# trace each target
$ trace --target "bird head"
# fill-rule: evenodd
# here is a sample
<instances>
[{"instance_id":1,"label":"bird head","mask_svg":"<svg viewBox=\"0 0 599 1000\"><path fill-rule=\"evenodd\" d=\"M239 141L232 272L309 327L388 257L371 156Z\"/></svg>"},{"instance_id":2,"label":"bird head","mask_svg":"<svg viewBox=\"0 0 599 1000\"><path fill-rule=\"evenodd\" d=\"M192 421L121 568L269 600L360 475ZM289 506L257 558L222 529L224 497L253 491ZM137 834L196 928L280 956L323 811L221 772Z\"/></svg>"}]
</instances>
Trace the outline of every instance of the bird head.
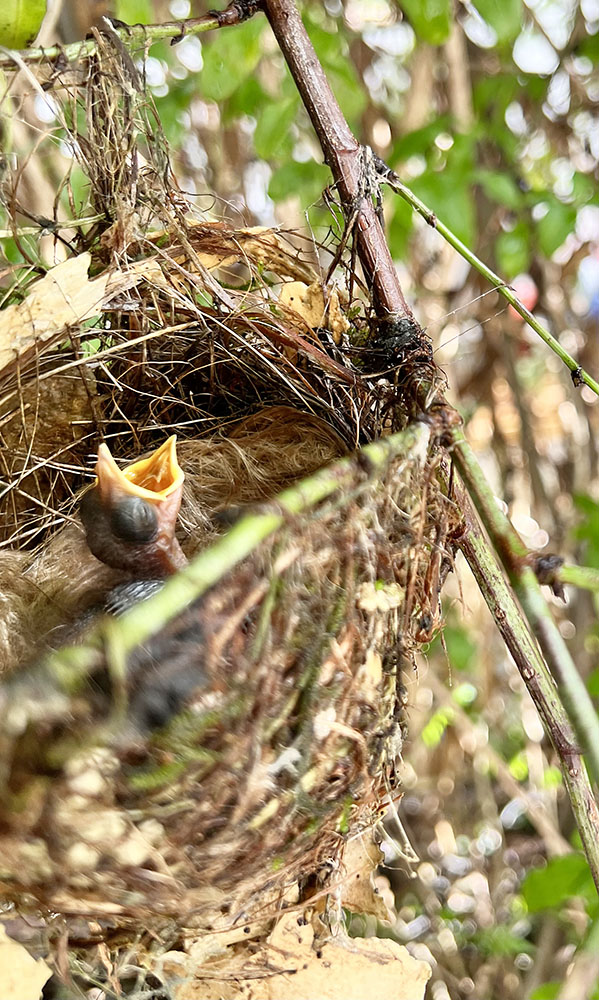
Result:
<instances>
[{"instance_id":1,"label":"bird head","mask_svg":"<svg viewBox=\"0 0 599 1000\"><path fill-rule=\"evenodd\" d=\"M184 475L178 463L176 452L176 437L173 435L149 456L121 469L117 465L106 444L101 444L98 451L95 485L81 498L80 513L90 550L102 562L141 578L168 576L187 563L175 535L175 528L181 500Z\"/></svg>"}]
</instances>

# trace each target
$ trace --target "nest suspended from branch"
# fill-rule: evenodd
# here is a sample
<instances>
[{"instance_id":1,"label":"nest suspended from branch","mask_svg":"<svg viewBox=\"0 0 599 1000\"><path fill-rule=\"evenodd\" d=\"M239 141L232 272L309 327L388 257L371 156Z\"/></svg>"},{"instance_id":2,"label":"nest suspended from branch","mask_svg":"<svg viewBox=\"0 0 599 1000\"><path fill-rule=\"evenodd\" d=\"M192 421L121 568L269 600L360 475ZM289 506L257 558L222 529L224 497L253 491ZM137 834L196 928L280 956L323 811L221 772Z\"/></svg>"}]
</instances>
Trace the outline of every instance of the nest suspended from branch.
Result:
<instances>
[{"instance_id":1,"label":"nest suspended from branch","mask_svg":"<svg viewBox=\"0 0 599 1000\"><path fill-rule=\"evenodd\" d=\"M457 513L436 483L437 432L434 411L413 420L404 385L420 374L368 353L369 305L350 303L345 291L322 282L315 248L294 235L194 219L169 173L164 145L131 58L101 40L87 71L49 69L47 83L62 100L64 137L89 172L91 209L102 220L71 237L72 255L40 279L22 268L0 321L4 498L8 511L0 556L4 629L0 644L8 677L1 696L0 897L22 913L60 914L60 923L46 922L45 937L67 933L73 954L99 940L130 944L140 924L166 943L218 932L222 945L265 939L277 911L342 892L348 875L341 862L348 844L380 827L380 818L397 796L404 716L403 672L413 670L413 651L439 626L439 592L450 565ZM175 431L187 479L180 521L181 544L193 562L154 596L119 619L100 619L78 633L78 646L45 655L119 578L87 553L76 512L76 495L91 473L93 449L105 438L116 457L136 458ZM235 977L257 974L246 953L235 952ZM87 133L74 129L80 100L86 103ZM169 718L169 699L185 708Z\"/></svg>"}]
</instances>

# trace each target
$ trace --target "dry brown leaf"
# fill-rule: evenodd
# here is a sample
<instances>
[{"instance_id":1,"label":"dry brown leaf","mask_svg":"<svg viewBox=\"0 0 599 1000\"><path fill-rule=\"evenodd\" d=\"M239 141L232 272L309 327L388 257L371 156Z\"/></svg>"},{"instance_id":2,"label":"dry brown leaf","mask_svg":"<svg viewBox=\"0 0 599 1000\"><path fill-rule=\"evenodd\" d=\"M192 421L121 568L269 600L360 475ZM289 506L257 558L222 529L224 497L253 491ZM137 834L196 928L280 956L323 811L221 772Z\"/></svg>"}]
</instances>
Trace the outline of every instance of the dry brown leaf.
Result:
<instances>
[{"instance_id":1,"label":"dry brown leaf","mask_svg":"<svg viewBox=\"0 0 599 1000\"><path fill-rule=\"evenodd\" d=\"M2 1000L39 1000L42 989L53 973L41 958L35 961L24 946L9 938L4 928L0 925L0 983Z\"/></svg>"},{"instance_id":2,"label":"dry brown leaf","mask_svg":"<svg viewBox=\"0 0 599 1000\"><path fill-rule=\"evenodd\" d=\"M32 286L30 292L21 303L10 305L0 312L0 372L38 345L50 340L64 331L100 314L106 301L145 279L170 291L170 286L157 262L151 259L132 263L126 271L107 270L93 279L87 278L92 255L86 252L58 264Z\"/></svg>"},{"instance_id":3,"label":"dry brown leaf","mask_svg":"<svg viewBox=\"0 0 599 1000\"><path fill-rule=\"evenodd\" d=\"M342 867L333 882L333 886L339 885L341 901L344 906L357 913L370 914L381 920L388 921L391 916L381 896L376 890L374 882L374 874L377 867L383 859L383 854L368 832L365 833L347 842L344 849Z\"/></svg>"},{"instance_id":4,"label":"dry brown leaf","mask_svg":"<svg viewBox=\"0 0 599 1000\"><path fill-rule=\"evenodd\" d=\"M9 306L0 312L0 371L40 342L46 341L67 327L75 325L98 314L105 296L109 274L106 272L94 279L88 279L88 271L92 256L86 252L76 257L70 258L54 267L42 278L33 285L30 292L22 302Z\"/></svg>"},{"instance_id":5,"label":"dry brown leaf","mask_svg":"<svg viewBox=\"0 0 599 1000\"><path fill-rule=\"evenodd\" d=\"M285 914L277 923L267 942L265 949L252 957L245 965L243 978L235 982L208 980L182 984L175 994L177 1000L238 1000L346 1000L422 1000L431 969L427 963L412 958L406 948L388 939L350 939L344 934L315 945L313 927L295 912ZM270 970L264 977L264 969Z\"/></svg>"},{"instance_id":6,"label":"dry brown leaf","mask_svg":"<svg viewBox=\"0 0 599 1000\"><path fill-rule=\"evenodd\" d=\"M341 308L338 291L334 288L330 290L325 301L324 289L320 282L316 281L309 285L301 281L290 281L282 285L279 301L282 305L298 314L311 329L326 328L332 332L335 343L339 344L342 336L351 326Z\"/></svg>"},{"instance_id":7,"label":"dry brown leaf","mask_svg":"<svg viewBox=\"0 0 599 1000\"><path fill-rule=\"evenodd\" d=\"M230 267L238 263L244 263L250 266L263 268L281 276L314 281L317 274L311 264L301 259L300 253L292 244L270 228L261 226L232 229L221 222L206 222L187 219L189 241L195 250L196 258L189 261L187 247L178 247L176 239L169 247L170 258L177 264L181 264L193 271L197 262L209 270L221 267ZM163 246L170 235L166 229L148 234L147 239Z\"/></svg>"}]
</instances>

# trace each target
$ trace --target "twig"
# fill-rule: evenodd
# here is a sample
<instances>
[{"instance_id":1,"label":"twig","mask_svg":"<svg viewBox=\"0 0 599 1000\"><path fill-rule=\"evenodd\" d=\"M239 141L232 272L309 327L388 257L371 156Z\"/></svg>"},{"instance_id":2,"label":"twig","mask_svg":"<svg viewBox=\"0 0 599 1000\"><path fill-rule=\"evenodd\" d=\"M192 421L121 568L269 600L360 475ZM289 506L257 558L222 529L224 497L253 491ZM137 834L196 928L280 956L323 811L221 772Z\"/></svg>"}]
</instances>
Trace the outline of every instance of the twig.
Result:
<instances>
[{"instance_id":1,"label":"twig","mask_svg":"<svg viewBox=\"0 0 599 1000\"><path fill-rule=\"evenodd\" d=\"M559 583L571 585L579 588L599 593L599 569L571 564L564 564L555 572L555 578Z\"/></svg>"},{"instance_id":2,"label":"twig","mask_svg":"<svg viewBox=\"0 0 599 1000\"><path fill-rule=\"evenodd\" d=\"M453 432L454 442L453 457L461 477L498 552L520 603L545 656L557 680L575 727L578 738L586 752L595 782L599 785L599 719L585 684L553 619L542 595L540 584L531 565L528 551L509 520L499 506L462 431ZM531 693L535 673L527 680ZM551 714L554 718L558 706L554 703Z\"/></svg>"},{"instance_id":3,"label":"twig","mask_svg":"<svg viewBox=\"0 0 599 1000\"><path fill-rule=\"evenodd\" d=\"M241 23L254 13L258 5L250 0L238 2L233 0L223 12L212 11L207 14L197 18L146 25L141 24L127 25L111 19L111 23L115 32L128 48L143 47L158 41L171 39L171 44L175 44L185 37L197 35L204 32ZM66 45L57 45L50 47L32 47L19 53L20 61L29 64L58 60L62 63L75 62L89 57L97 51L98 43L94 37ZM0 47L0 66L9 67L15 63L15 57L10 50Z\"/></svg>"},{"instance_id":4,"label":"twig","mask_svg":"<svg viewBox=\"0 0 599 1000\"><path fill-rule=\"evenodd\" d=\"M364 188L365 170L364 149L351 133L304 27L298 11L290 0L264 0L264 9L316 132L324 154L336 182L347 220L357 211L356 227L358 252L367 281L373 291L374 299L380 313L412 318L412 313L404 297L371 196Z\"/></svg>"},{"instance_id":5,"label":"twig","mask_svg":"<svg viewBox=\"0 0 599 1000\"><path fill-rule=\"evenodd\" d=\"M401 180L395 172L381 165L381 179L406 201L432 228L436 229L451 246L476 270L494 286L569 369L575 386L585 384L599 395L599 382L592 378L536 318L520 301L506 282L489 267L446 226L426 204L419 199Z\"/></svg>"},{"instance_id":6,"label":"twig","mask_svg":"<svg viewBox=\"0 0 599 1000\"><path fill-rule=\"evenodd\" d=\"M537 646L530 634L512 590L508 585L475 519L468 518L461 546L472 570L478 585L505 642L511 653L542 720L544 727L561 762L564 779L593 879L599 893L599 844L597 838L599 827L599 810L583 763L576 745L569 718L560 699L555 683Z\"/></svg>"}]
</instances>

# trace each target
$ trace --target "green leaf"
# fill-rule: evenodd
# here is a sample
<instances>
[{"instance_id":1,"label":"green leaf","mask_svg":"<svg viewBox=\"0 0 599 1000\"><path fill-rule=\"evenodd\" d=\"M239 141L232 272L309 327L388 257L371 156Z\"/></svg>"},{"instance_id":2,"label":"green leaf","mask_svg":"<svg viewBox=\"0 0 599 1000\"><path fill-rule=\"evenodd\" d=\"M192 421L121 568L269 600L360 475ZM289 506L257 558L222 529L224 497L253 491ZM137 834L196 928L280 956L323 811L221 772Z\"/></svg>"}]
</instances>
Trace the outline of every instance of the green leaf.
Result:
<instances>
[{"instance_id":1,"label":"green leaf","mask_svg":"<svg viewBox=\"0 0 599 1000\"><path fill-rule=\"evenodd\" d=\"M572 533L575 539L584 543L584 563L592 567L599 568L599 503L587 494L578 493L573 498L576 509L582 514L583 518L574 529Z\"/></svg>"},{"instance_id":2,"label":"green leaf","mask_svg":"<svg viewBox=\"0 0 599 1000\"><path fill-rule=\"evenodd\" d=\"M522 782L526 780L529 772L528 767L528 757L522 750L509 760L509 768L512 775L516 780Z\"/></svg>"},{"instance_id":3,"label":"green leaf","mask_svg":"<svg viewBox=\"0 0 599 1000\"><path fill-rule=\"evenodd\" d=\"M576 171L573 176L573 199L575 203L579 207L588 203L595 199L597 194L596 189L591 176Z\"/></svg>"},{"instance_id":4,"label":"green leaf","mask_svg":"<svg viewBox=\"0 0 599 1000\"><path fill-rule=\"evenodd\" d=\"M437 136L442 132L449 131L451 126L449 116L440 116L429 124L402 136L394 145L388 161L394 167L411 156L416 155L426 156L430 151Z\"/></svg>"},{"instance_id":5,"label":"green leaf","mask_svg":"<svg viewBox=\"0 0 599 1000\"><path fill-rule=\"evenodd\" d=\"M400 0L400 4L419 39L434 45L438 45L446 41L449 37L451 21L451 11L450 0Z\"/></svg>"},{"instance_id":6,"label":"green leaf","mask_svg":"<svg viewBox=\"0 0 599 1000\"><path fill-rule=\"evenodd\" d=\"M200 76L201 97L219 102L231 96L245 79L253 73L261 57L260 37L264 28L264 23L259 19L252 19L241 25L217 33L214 39L203 47L204 63Z\"/></svg>"},{"instance_id":7,"label":"green leaf","mask_svg":"<svg viewBox=\"0 0 599 1000\"><path fill-rule=\"evenodd\" d=\"M179 144L186 129L183 117L184 112L188 110L193 99L197 95L198 87L198 73L191 73L182 80L178 80L176 86L169 86L167 94L161 97L156 97L155 100L164 132L169 144Z\"/></svg>"},{"instance_id":8,"label":"green leaf","mask_svg":"<svg viewBox=\"0 0 599 1000\"><path fill-rule=\"evenodd\" d=\"M413 190L464 243L471 245L474 239L475 229L475 218L473 201L470 190L465 182L467 176L462 172L455 172L446 167L443 171L431 172L415 179L412 184Z\"/></svg>"},{"instance_id":9,"label":"green leaf","mask_svg":"<svg viewBox=\"0 0 599 1000\"><path fill-rule=\"evenodd\" d=\"M484 955L500 957L509 957L524 953L529 954L534 953L534 946L521 936L516 934L508 927L504 925L497 925L487 929L483 929L475 933L471 940L476 943L479 949Z\"/></svg>"},{"instance_id":10,"label":"green leaf","mask_svg":"<svg viewBox=\"0 0 599 1000\"><path fill-rule=\"evenodd\" d=\"M229 125L235 118L244 115L250 115L258 120L265 108L271 106L272 102L257 79L253 76L249 76L238 87L226 103L223 109L223 121Z\"/></svg>"},{"instance_id":11,"label":"green leaf","mask_svg":"<svg viewBox=\"0 0 599 1000\"><path fill-rule=\"evenodd\" d=\"M452 696L454 701L463 708L467 708L471 706L477 698L478 694L477 688L472 684L468 682L464 682L453 689Z\"/></svg>"},{"instance_id":12,"label":"green leaf","mask_svg":"<svg viewBox=\"0 0 599 1000\"><path fill-rule=\"evenodd\" d=\"M325 61L324 66L329 82L344 115L351 127L356 125L367 104L367 98L351 63L347 60L340 65L328 66Z\"/></svg>"},{"instance_id":13,"label":"green leaf","mask_svg":"<svg viewBox=\"0 0 599 1000\"><path fill-rule=\"evenodd\" d=\"M265 108L258 119L254 135L254 145L257 155L263 159L270 160L285 149L285 144L289 145L289 130L297 115L299 100L295 98L290 98L276 103L272 102Z\"/></svg>"},{"instance_id":14,"label":"green leaf","mask_svg":"<svg viewBox=\"0 0 599 1000\"><path fill-rule=\"evenodd\" d=\"M452 669L460 671L466 670L471 663L478 650L478 646L472 639L468 630L460 625L447 625L443 635L445 642L449 659Z\"/></svg>"},{"instance_id":15,"label":"green leaf","mask_svg":"<svg viewBox=\"0 0 599 1000\"><path fill-rule=\"evenodd\" d=\"M491 26L497 35L497 39L500 44L514 41L522 29L522 23L523 13L521 0L475 0L475 5L483 19Z\"/></svg>"},{"instance_id":16,"label":"green leaf","mask_svg":"<svg viewBox=\"0 0 599 1000\"><path fill-rule=\"evenodd\" d=\"M299 162L293 160L286 163L274 172L271 178L269 186L269 195L275 201L281 201L292 195L297 195L304 209L311 204L319 199L323 190L331 181L331 175L328 167L315 161Z\"/></svg>"},{"instance_id":17,"label":"green leaf","mask_svg":"<svg viewBox=\"0 0 599 1000\"><path fill-rule=\"evenodd\" d=\"M537 222L536 227L540 249L545 256L550 257L563 243L568 235L575 230L576 218L576 208L572 205L566 205L556 199L551 199L548 212Z\"/></svg>"},{"instance_id":18,"label":"green leaf","mask_svg":"<svg viewBox=\"0 0 599 1000\"><path fill-rule=\"evenodd\" d=\"M509 279L522 272L528 271L530 260L530 234L527 226L524 222L520 222L509 232L501 232L495 241L495 252L500 272Z\"/></svg>"},{"instance_id":19,"label":"green leaf","mask_svg":"<svg viewBox=\"0 0 599 1000\"><path fill-rule=\"evenodd\" d=\"M555 910L573 897L581 896L589 902L596 898L594 884L585 857L578 852L550 859L545 868L529 872L522 885L522 893L530 912L537 912L548 909Z\"/></svg>"},{"instance_id":20,"label":"green leaf","mask_svg":"<svg viewBox=\"0 0 599 1000\"><path fill-rule=\"evenodd\" d=\"M387 236L390 252L394 259L405 259L409 243L409 238L413 225L413 212L409 204L396 196L386 195L384 200L392 202L392 211L387 230Z\"/></svg>"},{"instance_id":21,"label":"green leaf","mask_svg":"<svg viewBox=\"0 0 599 1000\"><path fill-rule=\"evenodd\" d=\"M554 981L542 984L530 994L529 1000L557 1000L563 986L563 981Z\"/></svg>"},{"instance_id":22,"label":"green leaf","mask_svg":"<svg viewBox=\"0 0 599 1000\"><path fill-rule=\"evenodd\" d=\"M599 668L595 668L589 675L587 679L587 689L590 695L595 698L599 698Z\"/></svg>"},{"instance_id":23,"label":"green leaf","mask_svg":"<svg viewBox=\"0 0 599 1000\"><path fill-rule=\"evenodd\" d=\"M154 20L154 8L151 0L117 0L115 10L115 15L117 19L129 25L140 24L151 24Z\"/></svg>"},{"instance_id":24,"label":"green leaf","mask_svg":"<svg viewBox=\"0 0 599 1000\"><path fill-rule=\"evenodd\" d=\"M0 4L0 45L15 49L25 49L33 43L38 33L46 11L46 0L3 0Z\"/></svg>"},{"instance_id":25,"label":"green leaf","mask_svg":"<svg viewBox=\"0 0 599 1000\"><path fill-rule=\"evenodd\" d=\"M473 178L478 182L489 199L505 206L514 211L521 207L523 198L521 192L510 175L504 172L481 169L474 173Z\"/></svg>"},{"instance_id":26,"label":"green leaf","mask_svg":"<svg viewBox=\"0 0 599 1000\"><path fill-rule=\"evenodd\" d=\"M432 715L421 731L421 738L425 746L430 749L435 748L439 744L448 725L453 721L454 713L450 707L439 710Z\"/></svg>"},{"instance_id":27,"label":"green leaf","mask_svg":"<svg viewBox=\"0 0 599 1000\"><path fill-rule=\"evenodd\" d=\"M307 17L306 22L310 37L328 80L343 113L350 125L357 123L367 104L367 97L349 55L349 49L346 39L338 33L328 31L315 22L313 18Z\"/></svg>"}]
</instances>

